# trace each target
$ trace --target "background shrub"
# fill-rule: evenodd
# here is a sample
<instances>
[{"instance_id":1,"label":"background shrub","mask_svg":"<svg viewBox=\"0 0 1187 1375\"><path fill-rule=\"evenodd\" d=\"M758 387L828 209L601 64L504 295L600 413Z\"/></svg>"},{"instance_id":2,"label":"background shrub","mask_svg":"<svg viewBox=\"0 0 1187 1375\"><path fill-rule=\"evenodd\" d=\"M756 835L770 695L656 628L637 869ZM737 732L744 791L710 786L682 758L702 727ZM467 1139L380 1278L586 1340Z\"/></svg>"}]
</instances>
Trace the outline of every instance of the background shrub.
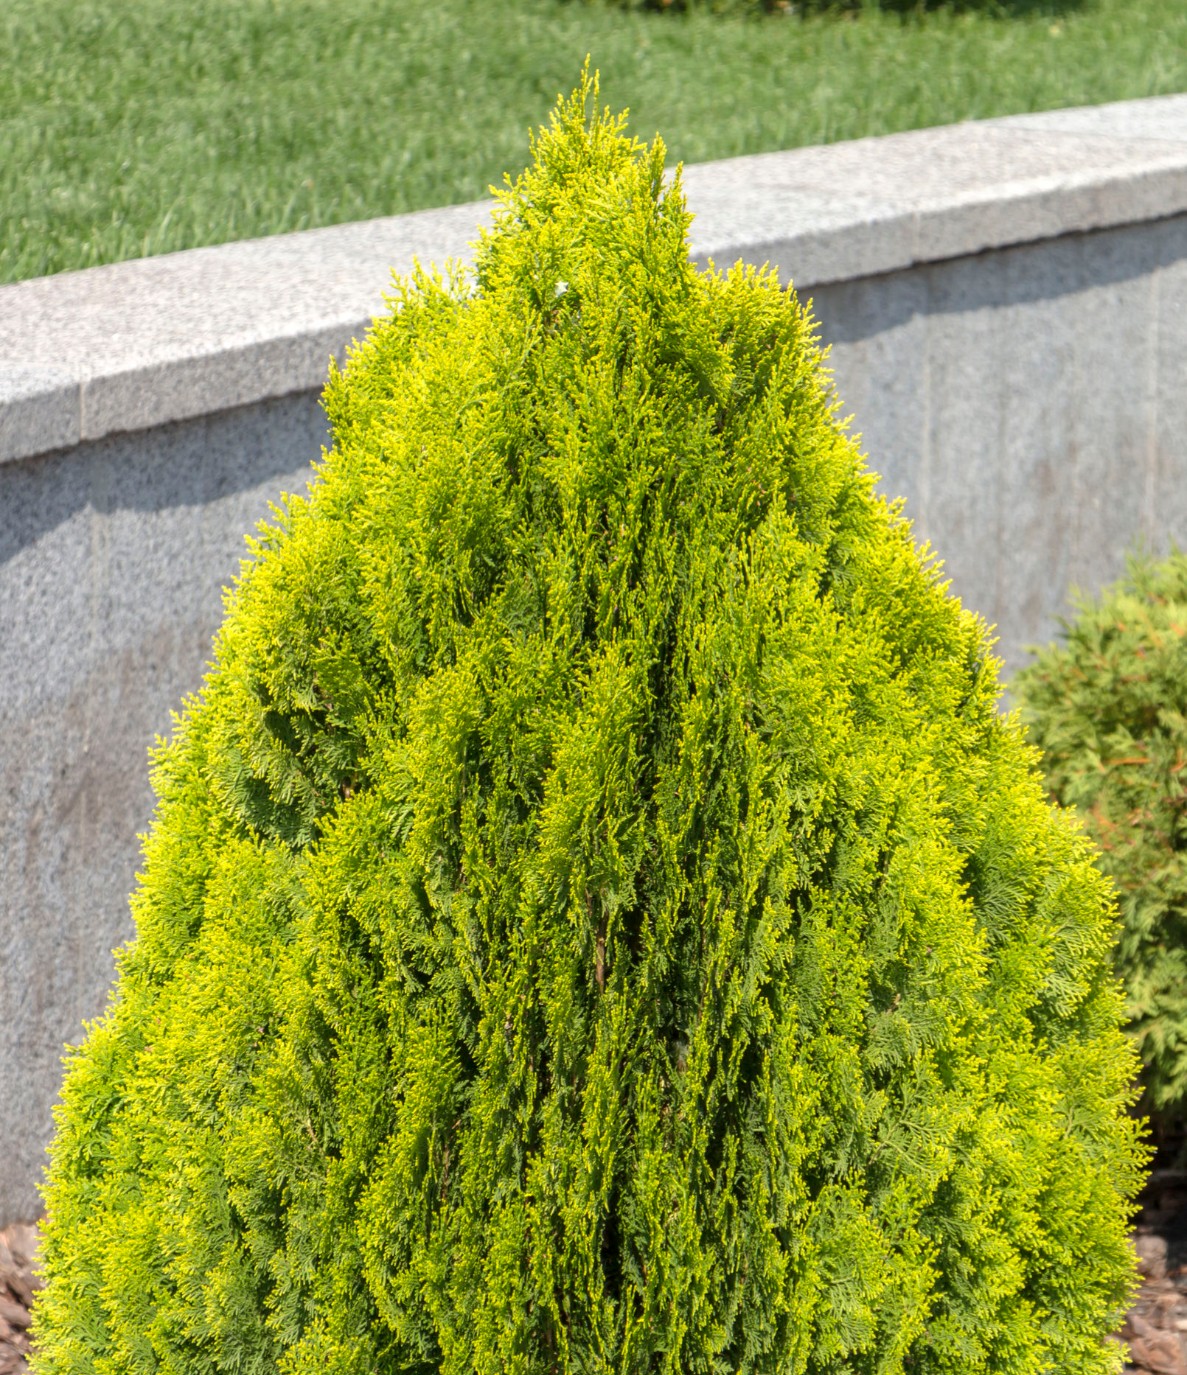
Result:
<instances>
[{"instance_id":1,"label":"background shrub","mask_svg":"<svg viewBox=\"0 0 1187 1375\"><path fill-rule=\"evenodd\" d=\"M688 261L683 193L663 178L663 147L633 143L586 86L556 114L478 251L475 277L415 275L325 392L335 442L307 498L292 499L259 541L230 602L212 673L157 760L159 801L114 1004L70 1064L48 1190L47 1283L35 1318L41 1375L92 1372L904 1372L1105 1372L1120 1368L1113 1331L1133 1280L1125 1217L1140 1176L1135 1123L1126 1115L1133 1064L1108 963L1113 919L1088 843L1047 804L1016 726L1000 719L983 626L950 598L843 433L807 314L767 271L698 272Z\"/></svg>"},{"instance_id":2,"label":"background shrub","mask_svg":"<svg viewBox=\"0 0 1187 1375\"><path fill-rule=\"evenodd\" d=\"M1115 958L1126 989L1130 1028L1141 1055L1147 1104L1166 1124L1185 1115L1187 1091L1187 555L1176 553L1160 563L1148 557L1132 558L1126 576L1097 600L1082 599L1076 616L1063 624L1063 642L1040 653L1034 664L1016 676L1015 689L1033 740L1043 752L1043 767L1051 793L1062 805L1075 807L1100 850L1102 867L1117 885L1123 924Z\"/></svg>"},{"instance_id":3,"label":"background shrub","mask_svg":"<svg viewBox=\"0 0 1187 1375\"><path fill-rule=\"evenodd\" d=\"M797 8L790 0L609 0L616 8L657 12L682 13L700 9L715 13L752 14L759 15L769 13L789 14Z\"/></svg>"},{"instance_id":4,"label":"background shrub","mask_svg":"<svg viewBox=\"0 0 1187 1375\"><path fill-rule=\"evenodd\" d=\"M620 10L678 15L700 11L714 14L752 17L775 16L789 19L797 16L818 15L833 12L855 15L860 12L886 11L903 16L920 16L928 11L946 9L959 13L977 10L1002 19L1039 14L1061 15L1079 8L1080 0L582 0L586 4L605 4Z\"/></svg>"}]
</instances>

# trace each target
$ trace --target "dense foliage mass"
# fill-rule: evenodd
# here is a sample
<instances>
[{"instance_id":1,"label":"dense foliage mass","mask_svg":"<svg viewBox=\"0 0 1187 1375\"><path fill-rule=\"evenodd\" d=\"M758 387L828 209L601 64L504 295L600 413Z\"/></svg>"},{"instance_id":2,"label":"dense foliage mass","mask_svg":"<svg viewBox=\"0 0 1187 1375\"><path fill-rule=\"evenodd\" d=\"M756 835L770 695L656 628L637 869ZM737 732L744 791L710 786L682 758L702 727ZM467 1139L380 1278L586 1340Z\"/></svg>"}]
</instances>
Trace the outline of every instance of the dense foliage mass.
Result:
<instances>
[{"instance_id":1,"label":"dense foliage mass","mask_svg":"<svg viewBox=\"0 0 1187 1375\"><path fill-rule=\"evenodd\" d=\"M1134 1062L1109 964L1114 919L1088 842L1048 804L1017 726L1000 718L984 628L951 598L841 427L806 312L766 271L699 272L688 261L683 193L663 178L663 147L633 143L586 87L560 108L479 248L474 277L415 275L326 390L335 441L307 498L288 501L231 597L212 672L157 761L158 806L114 1004L70 1065L48 1191L47 1285L37 1316L40 1375L229 1372L1003 1372L1090 1375L1119 1368L1112 1331L1132 1283L1125 1229L1141 1153L1127 1107Z\"/></svg>"},{"instance_id":2,"label":"dense foliage mass","mask_svg":"<svg viewBox=\"0 0 1187 1375\"><path fill-rule=\"evenodd\" d=\"M1063 643L1043 651L1014 685L1035 742L1043 750L1043 766L1051 793L1063 805L1077 808L1119 893L1123 927L1114 958L1127 992L1130 1027L1143 1060L1143 1079L1149 1107L1163 1119L1182 1117L1187 1106L1187 775L1187 555L1176 553L1161 563L1145 557L1131 560L1127 576L1098 599L1082 601L1077 618L1065 623Z\"/></svg>"}]
</instances>

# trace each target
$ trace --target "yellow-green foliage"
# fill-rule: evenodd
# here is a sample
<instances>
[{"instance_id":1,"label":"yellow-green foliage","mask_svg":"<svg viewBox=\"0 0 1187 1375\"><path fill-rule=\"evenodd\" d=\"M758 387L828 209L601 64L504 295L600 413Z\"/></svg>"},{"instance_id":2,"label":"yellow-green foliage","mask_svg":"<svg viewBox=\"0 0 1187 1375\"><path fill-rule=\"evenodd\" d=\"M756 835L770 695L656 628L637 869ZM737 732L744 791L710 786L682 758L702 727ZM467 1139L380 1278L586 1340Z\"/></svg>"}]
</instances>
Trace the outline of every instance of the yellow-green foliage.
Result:
<instances>
[{"instance_id":1,"label":"yellow-green foliage","mask_svg":"<svg viewBox=\"0 0 1187 1375\"><path fill-rule=\"evenodd\" d=\"M1167 1124L1187 1114L1187 794L1183 788L1187 756L1187 554L1176 552L1162 562L1139 556L1130 560L1126 577L1095 600L1083 599L1075 618L1064 623L1064 643L1047 648L1014 684L1054 798L1079 810L1089 835L1100 846L1102 868L1118 885L1122 923L1114 964L1127 989L1129 1028L1141 1055L1147 1106Z\"/></svg>"},{"instance_id":2,"label":"yellow-green foliage","mask_svg":"<svg viewBox=\"0 0 1187 1375\"><path fill-rule=\"evenodd\" d=\"M37 1308L38 1375L330 1372L926 1372L1090 1375L1119 1368L1112 1331L1132 1283L1125 1219L1140 1173L1136 1125L1126 1114L1133 1063L1108 965L1114 919L1088 843L1047 804L1016 724L1000 719L984 628L948 595L844 434L805 310L764 271L700 272L688 263L684 197L662 178L663 147L633 143L586 86L560 108L480 246L474 280L416 274L326 391L335 442L307 498L290 500L231 597L212 673L156 764L159 801L114 1004L70 1064L48 1190L47 1287Z\"/></svg>"}]
</instances>

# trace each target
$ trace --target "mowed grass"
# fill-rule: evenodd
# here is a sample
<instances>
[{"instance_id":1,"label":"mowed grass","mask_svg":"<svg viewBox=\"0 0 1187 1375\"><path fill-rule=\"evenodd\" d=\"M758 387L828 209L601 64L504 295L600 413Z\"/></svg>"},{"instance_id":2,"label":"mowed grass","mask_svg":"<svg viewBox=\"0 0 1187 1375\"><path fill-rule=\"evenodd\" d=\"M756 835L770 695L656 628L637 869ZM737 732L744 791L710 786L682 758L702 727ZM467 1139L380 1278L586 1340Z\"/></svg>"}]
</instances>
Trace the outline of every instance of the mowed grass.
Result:
<instances>
[{"instance_id":1,"label":"mowed grass","mask_svg":"<svg viewBox=\"0 0 1187 1375\"><path fill-rule=\"evenodd\" d=\"M132 257L478 198L527 159L527 130L544 119L558 92L572 88L587 52L601 71L603 95L616 108L630 105L632 130L645 137L662 130L673 159L695 161L980 117L1187 89L1187 4L1182 0L1088 0L1081 6L1018 0L1014 14L943 9L900 16L869 7L857 14L758 19L643 14L560 0L5 0L0 7L0 282Z\"/></svg>"}]
</instances>

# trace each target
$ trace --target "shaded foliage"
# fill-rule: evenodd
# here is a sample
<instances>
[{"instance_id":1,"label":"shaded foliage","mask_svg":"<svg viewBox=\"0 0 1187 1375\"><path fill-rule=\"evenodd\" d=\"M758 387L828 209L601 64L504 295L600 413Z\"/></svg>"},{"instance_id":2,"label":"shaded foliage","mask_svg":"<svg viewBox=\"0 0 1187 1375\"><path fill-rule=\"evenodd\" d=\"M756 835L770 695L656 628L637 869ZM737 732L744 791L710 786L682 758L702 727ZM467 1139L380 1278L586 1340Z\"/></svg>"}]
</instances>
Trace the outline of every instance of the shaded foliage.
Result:
<instances>
[{"instance_id":1,"label":"shaded foliage","mask_svg":"<svg viewBox=\"0 0 1187 1375\"><path fill-rule=\"evenodd\" d=\"M1101 866L1117 885L1123 924L1114 959L1127 993L1129 1025L1143 1061L1143 1079L1149 1108L1166 1121L1184 1116L1187 1102L1187 555L1177 552L1161 563L1148 557L1131 558L1126 576L1097 599L1082 599L1076 617L1063 623L1063 642L1038 654L1035 663L1017 675L1014 686L1034 743L1041 748L1048 787L1061 804L1076 808L1101 852Z\"/></svg>"},{"instance_id":2,"label":"shaded foliage","mask_svg":"<svg viewBox=\"0 0 1187 1375\"><path fill-rule=\"evenodd\" d=\"M905 19L933 11L945 9L960 13L978 11L994 18L1008 19L1036 15L1053 17L1075 12L1083 8L1083 0L578 0L578 2L604 4L616 9L657 14L680 15L701 11L722 15L760 19L769 17L784 19L830 13L853 16L863 11L878 10L900 15Z\"/></svg>"},{"instance_id":3,"label":"shaded foliage","mask_svg":"<svg viewBox=\"0 0 1187 1375\"><path fill-rule=\"evenodd\" d=\"M48 1189L47 1283L36 1319L40 1375L172 1372L961 1372L1115 1372L1120 1352L1108 1343L1133 1281L1125 1224L1141 1161L1129 1104L1133 1063L1109 966L1113 915L1089 845L1046 801L1017 726L1000 718L984 627L951 598L846 437L807 313L768 271L693 268L680 181L664 182L662 146L634 143L586 85L556 113L479 247L474 276L415 274L326 389L334 442L307 497L290 500L243 568L202 695L188 704L155 768L159 800L114 1003L70 1063Z\"/></svg>"}]
</instances>

